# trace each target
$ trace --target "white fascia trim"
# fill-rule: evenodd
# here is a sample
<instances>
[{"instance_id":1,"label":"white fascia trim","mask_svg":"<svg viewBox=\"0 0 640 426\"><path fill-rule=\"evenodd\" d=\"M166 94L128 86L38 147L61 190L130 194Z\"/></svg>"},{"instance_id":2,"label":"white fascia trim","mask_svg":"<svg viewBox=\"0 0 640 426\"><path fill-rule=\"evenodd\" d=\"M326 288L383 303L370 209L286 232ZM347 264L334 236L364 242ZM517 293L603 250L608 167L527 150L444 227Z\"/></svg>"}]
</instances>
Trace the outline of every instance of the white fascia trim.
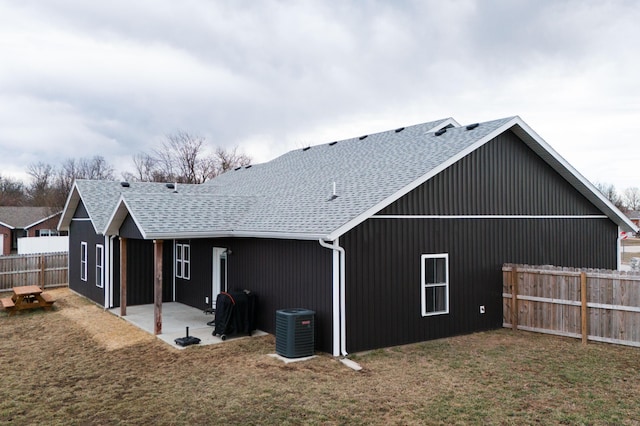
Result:
<instances>
[{"instance_id":1,"label":"white fascia trim","mask_svg":"<svg viewBox=\"0 0 640 426\"><path fill-rule=\"evenodd\" d=\"M79 203L83 198L77 185L77 181L74 181L72 188L66 202L63 210L61 216L57 229L64 231L69 231L69 226L71 222L74 218L72 216L76 209ZM85 203L85 209L87 209L87 214L88 214L95 233L98 234L104 234L96 228L95 223L91 217L91 213L89 212L88 208Z\"/></svg>"},{"instance_id":2,"label":"white fascia trim","mask_svg":"<svg viewBox=\"0 0 640 426\"><path fill-rule=\"evenodd\" d=\"M77 207L78 202L81 198L77 186L75 180L68 196L63 209L61 217L58 224L58 230L63 230L68 231L72 218L72 212L70 212L71 202L75 197L75 204L73 210Z\"/></svg>"},{"instance_id":3,"label":"white fascia trim","mask_svg":"<svg viewBox=\"0 0 640 426\"><path fill-rule=\"evenodd\" d=\"M450 219L607 219L608 215L373 215L371 219Z\"/></svg>"},{"instance_id":4,"label":"white fascia trim","mask_svg":"<svg viewBox=\"0 0 640 426\"><path fill-rule=\"evenodd\" d=\"M594 195L616 216L634 232L638 232L639 228L616 207L587 179L574 168L558 153L541 137L518 116L508 123L511 128L514 124L518 126L540 147L553 157L558 163L568 171L589 191ZM536 152L536 146L528 144L525 138L522 140ZM581 192L579 188L576 189ZM515 133L519 136L518 132Z\"/></svg>"},{"instance_id":5,"label":"white fascia trim","mask_svg":"<svg viewBox=\"0 0 640 426\"><path fill-rule=\"evenodd\" d=\"M120 195L120 197L113 212L110 216L106 226L102 233L106 235L118 235L120 226L122 225L127 213L130 215L141 234L144 239L154 239L146 235L138 220L136 219L135 215L123 195Z\"/></svg>"},{"instance_id":6,"label":"white fascia trim","mask_svg":"<svg viewBox=\"0 0 640 426\"><path fill-rule=\"evenodd\" d=\"M325 238L326 234L283 233L281 232L264 232L236 231L231 230L227 231L208 231L188 232L154 233L152 232L143 234L145 239L175 239L220 238L263 238L282 239L305 240L316 241L320 238Z\"/></svg>"},{"instance_id":7,"label":"white fascia trim","mask_svg":"<svg viewBox=\"0 0 640 426\"><path fill-rule=\"evenodd\" d=\"M434 168L424 175L367 210L355 218L346 223L327 236L327 240L335 240L341 236L395 201L399 199L458 161L510 128L517 122L515 117L503 125L460 152Z\"/></svg>"},{"instance_id":8,"label":"white fascia trim","mask_svg":"<svg viewBox=\"0 0 640 426\"><path fill-rule=\"evenodd\" d=\"M56 216L62 213L62 211L60 211L58 212L53 214L39 220L31 224L24 227L24 229L30 229L30 228L39 224Z\"/></svg>"},{"instance_id":9,"label":"white fascia trim","mask_svg":"<svg viewBox=\"0 0 640 426\"><path fill-rule=\"evenodd\" d=\"M16 228L12 226L3 222L0 222L0 226L3 226L9 229L14 229Z\"/></svg>"}]
</instances>

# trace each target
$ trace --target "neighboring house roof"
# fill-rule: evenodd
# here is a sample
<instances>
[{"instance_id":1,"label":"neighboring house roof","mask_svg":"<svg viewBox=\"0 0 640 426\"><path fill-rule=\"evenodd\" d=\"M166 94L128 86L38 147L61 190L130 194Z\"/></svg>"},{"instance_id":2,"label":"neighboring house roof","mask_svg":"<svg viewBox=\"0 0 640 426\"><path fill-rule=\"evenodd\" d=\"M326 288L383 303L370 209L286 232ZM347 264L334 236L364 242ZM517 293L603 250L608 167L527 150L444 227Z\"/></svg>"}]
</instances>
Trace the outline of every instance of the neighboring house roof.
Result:
<instances>
[{"instance_id":1,"label":"neighboring house roof","mask_svg":"<svg viewBox=\"0 0 640 426\"><path fill-rule=\"evenodd\" d=\"M640 211L629 211L631 212L627 212L627 216L632 220L640 220Z\"/></svg>"},{"instance_id":2,"label":"neighboring house roof","mask_svg":"<svg viewBox=\"0 0 640 426\"><path fill-rule=\"evenodd\" d=\"M56 216L60 214L60 211L53 213L51 208L47 207L26 207L4 206L0 206L0 224L11 229L28 229Z\"/></svg>"},{"instance_id":3,"label":"neighboring house roof","mask_svg":"<svg viewBox=\"0 0 640 426\"><path fill-rule=\"evenodd\" d=\"M511 130L572 185L620 227L626 230L637 229L631 222L517 116L482 123L476 126L460 126L451 118L291 151L267 163L244 167L227 172L204 184L179 186L177 193L167 190L163 184L131 184L131 188L123 188L117 183L78 181L69 200L81 195L98 233L115 234L129 213L144 237L161 239L229 236L268 237L334 240L360 223L502 133ZM66 207L61 224L66 223L68 214ZM104 211L110 212L105 219Z\"/></svg>"}]
</instances>

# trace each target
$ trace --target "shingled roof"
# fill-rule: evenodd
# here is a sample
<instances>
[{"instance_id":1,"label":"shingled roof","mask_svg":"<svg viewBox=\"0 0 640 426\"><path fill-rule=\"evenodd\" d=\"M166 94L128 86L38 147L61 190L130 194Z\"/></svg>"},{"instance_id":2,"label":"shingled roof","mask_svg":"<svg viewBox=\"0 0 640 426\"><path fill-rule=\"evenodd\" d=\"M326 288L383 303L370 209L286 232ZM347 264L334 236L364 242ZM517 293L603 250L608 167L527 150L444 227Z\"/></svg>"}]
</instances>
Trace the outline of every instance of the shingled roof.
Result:
<instances>
[{"instance_id":1,"label":"shingled roof","mask_svg":"<svg viewBox=\"0 0 640 426\"><path fill-rule=\"evenodd\" d=\"M60 214L60 212L53 212L51 208L47 207L26 207L0 206L0 223L10 229L28 229L50 218Z\"/></svg>"},{"instance_id":2,"label":"shingled roof","mask_svg":"<svg viewBox=\"0 0 640 426\"><path fill-rule=\"evenodd\" d=\"M223 174L207 183L199 185L179 185L176 192L162 184L132 183L128 189L115 182L80 181L75 184L75 197L81 197L98 233L116 234L126 216L131 215L145 239L162 239L237 236L333 240L503 132L511 130L591 201L623 228L630 230L635 226L517 116L461 127L451 118L295 150L266 163L243 167ZM62 225L71 219L65 209Z\"/></svg>"}]
</instances>

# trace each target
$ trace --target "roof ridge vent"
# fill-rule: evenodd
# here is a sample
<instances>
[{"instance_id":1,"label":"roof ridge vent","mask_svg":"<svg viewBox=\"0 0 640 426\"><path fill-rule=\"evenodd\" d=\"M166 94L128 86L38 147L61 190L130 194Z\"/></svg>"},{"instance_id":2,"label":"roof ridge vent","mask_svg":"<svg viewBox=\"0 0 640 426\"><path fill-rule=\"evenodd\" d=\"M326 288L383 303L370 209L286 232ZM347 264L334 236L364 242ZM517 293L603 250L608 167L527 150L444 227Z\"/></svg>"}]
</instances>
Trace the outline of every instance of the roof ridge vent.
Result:
<instances>
[{"instance_id":1,"label":"roof ridge vent","mask_svg":"<svg viewBox=\"0 0 640 426\"><path fill-rule=\"evenodd\" d=\"M242 169L242 166L238 166L240 167L236 167L234 170L234 171L238 171L238 170Z\"/></svg>"},{"instance_id":2,"label":"roof ridge vent","mask_svg":"<svg viewBox=\"0 0 640 426\"><path fill-rule=\"evenodd\" d=\"M250 164L246 166L245 165L245 169L248 169L252 167L252 165Z\"/></svg>"},{"instance_id":3,"label":"roof ridge vent","mask_svg":"<svg viewBox=\"0 0 640 426\"><path fill-rule=\"evenodd\" d=\"M404 130L405 128L406 127L403 127L395 129L395 133L398 133Z\"/></svg>"},{"instance_id":4,"label":"roof ridge vent","mask_svg":"<svg viewBox=\"0 0 640 426\"><path fill-rule=\"evenodd\" d=\"M367 135L362 135L364 136L360 136L359 139L359 140L363 140L367 138L369 136Z\"/></svg>"},{"instance_id":5,"label":"roof ridge vent","mask_svg":"<svg viewBox=\"0 0 640 426\"><path fill-rule=\"evenodd\" d=\"M471 130L477 128L479 125L479 123L472 123L474 124L470 124L466 126L466 130Z\"/></svg>"},{"instance_id":6,"label":"roof ridge vent","mask_svg":"<svg viewBox=\"0 0 640 426\"><path fill-rule=\"evenodd\" d=\"M440 136L445 133L446 133L447 129L448 128L444 128L439 130L434 133L436 137L437 136Z\"/></svg>"},{"instance_id":7,"label":"roof ridge vent","mask_svg":"<svg viewBox=\"0 0 640 426\"><path fill-rule=\"evenodd\" d=\"M167 183L165 184L166 188L170 189L174 189L175 187L174 183Z\"/></svg>"},{"instance_id":8,"label":"roof ridge vent","mask_svg":"<svg viewBox=\"0 0 640 426\"><path fill-rule=\"evenodd\" d=\"M302 151L306 151L310 149L312 147L308 146L306 148L305 146L302 150Z\"/></svg>"},{"instance_id":9,"label":"roof ridge vent","mask_svg":"<svg viewBox=\"0 0 640 426\"><path fill-rule=\"evenodd\" d=\"M331 142L327 145L332 146L333 146L337 144L338 142L339 141L335 141Z\"/></svg>"},{"instance_id":10,"label":"roof ridge vent","mask_svg":"<svg viewBox=\"0 0 640 426\"><path fill-rule=\"evenodd\" d=\"M121 187L125 188L129 188L130 187L130 183L126 181L121 181L123 182L120 182Z\"/></svg>"}]
</instances>

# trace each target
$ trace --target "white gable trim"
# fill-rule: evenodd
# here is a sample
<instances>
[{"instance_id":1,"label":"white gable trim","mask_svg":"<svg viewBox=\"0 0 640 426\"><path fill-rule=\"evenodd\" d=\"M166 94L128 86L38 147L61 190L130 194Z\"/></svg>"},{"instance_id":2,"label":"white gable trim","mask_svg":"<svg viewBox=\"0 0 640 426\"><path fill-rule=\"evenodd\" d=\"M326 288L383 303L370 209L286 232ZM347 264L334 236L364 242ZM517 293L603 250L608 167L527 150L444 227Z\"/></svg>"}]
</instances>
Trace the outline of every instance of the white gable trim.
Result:
<instances>
[{"instance_id":1,"label":"white gable trim","mask_svg":"<svg viewBox=\"0 0 640 426\"><path fill-rule=\"evenodd\" d=\"M83 199L82 194L81 194L76 182L74 180L74 183L67 199L59 221L57 226L58 230L69 231L70 224L73 219L73 215L79 204ZM89 216L88 219L91 223L95 233L100 234L91 216L91 214L85 202L84 206Z\"/></svg>"},{"instance_id":2,"label":"white gable trim","mask_svg":"<svg viewBox=\"0 0 640 426\"><path fill-rule=\"evenodd\" d=\"M612 220L619 225L626 225L629 231L637 232L638 228L585 178L554 150L518 116L516 116L495 130L433 169L421 177L349 221L326 236L326 240L335 240L356 226L373 216L378 212L404 196L447 168L490 141L504 132L510 129L553 168L557 171L574 187L605 213Z\"/></svg>"},{"instance_id":3,"label":"white gable trim","mask_svg":"<svg viewBox=\"0 0 640 426\"><path fill-rule=\"evenodd\" d=\"M372 216L376 213L407 194L447 168L477 149L503 132L513 125L514 119L513 119L460 152L434 168L426 174L385 199L335 230L326 237L327 240L335 240Z\"/></svg>"}]
</instances>

